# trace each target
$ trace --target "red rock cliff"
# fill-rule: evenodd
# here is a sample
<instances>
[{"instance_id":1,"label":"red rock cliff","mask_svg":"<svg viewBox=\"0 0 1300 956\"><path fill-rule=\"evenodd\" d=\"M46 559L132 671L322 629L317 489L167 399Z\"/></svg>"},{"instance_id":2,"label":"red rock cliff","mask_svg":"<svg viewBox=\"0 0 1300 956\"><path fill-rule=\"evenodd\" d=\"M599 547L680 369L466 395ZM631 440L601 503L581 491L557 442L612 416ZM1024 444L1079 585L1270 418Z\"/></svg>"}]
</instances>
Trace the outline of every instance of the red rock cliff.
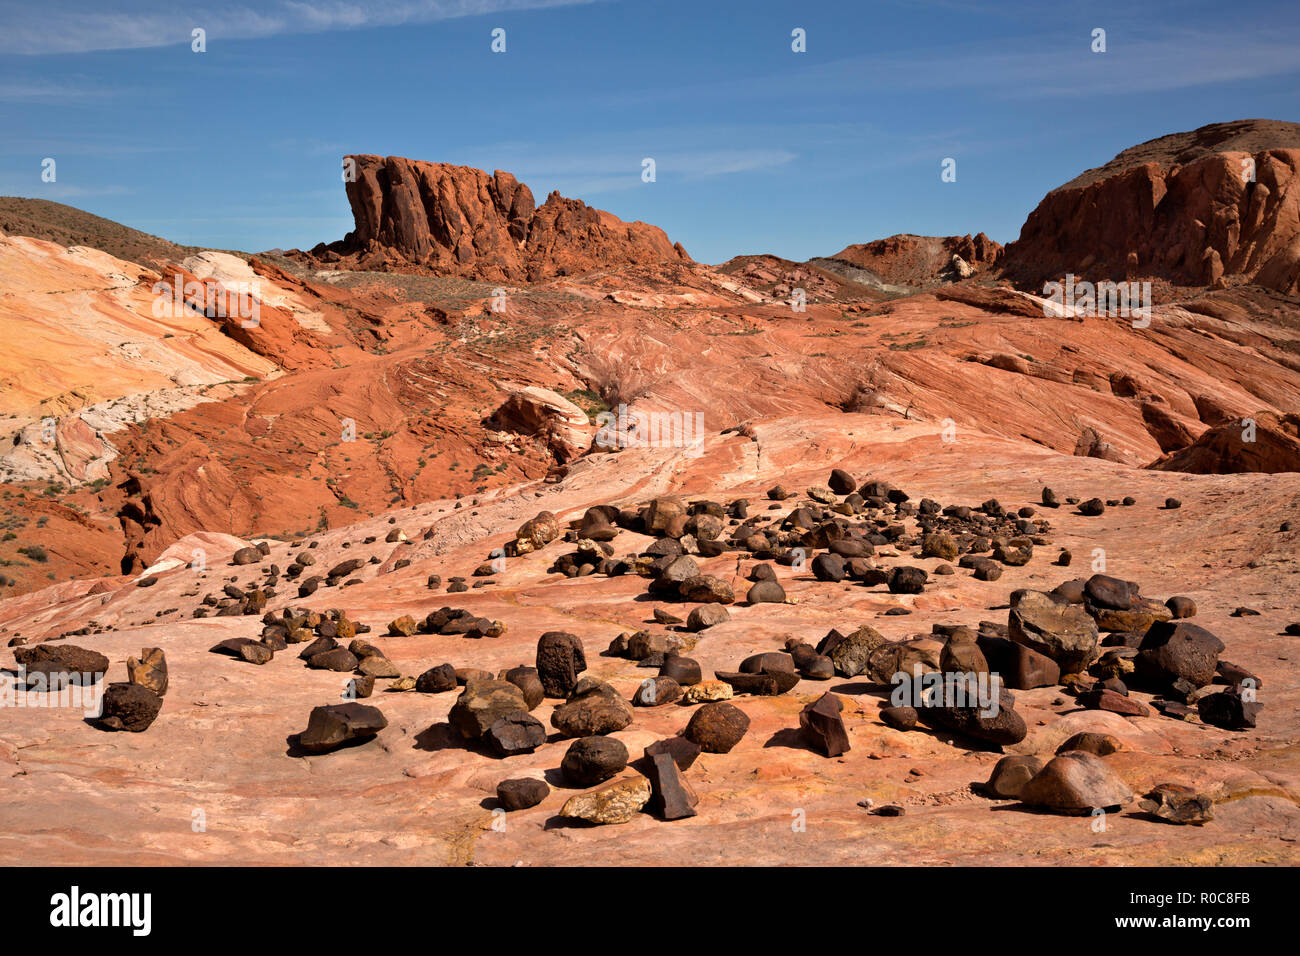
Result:
<instances>
[{"instance_id":1,"label":"red rock cliff","mask_svg":"<svg viewBox=\"0 0 1300 956\"><path fill-rule=\"evenodd\" d=\"M691 260L680 244L673 244L662 229L642 222L624 222L615 216L553 192L539 208L529 188L507 172L486 173L475 168L371 155L355 155L355 180L346 184L356 228L341 242L315 248L312 255L323 261L347 260L361 268L424 271L487 280L531 281L636 263Z\"/></svg>"},{"instance_id":2,"label":"red rock cliff","mask_svg":"<svg viewBox=\"0 0 1300 956\"><path fill-rule=\"evenodd\" d=\"M1006 246L1006 276L1027 286L1059 278L1069 272L1092 279L1163 278L1177 285L1210 285L1236 277L1294 295L1300 288L1300 125L1266 120L1240 120L1162 137L1126 150L1105 166L1090 170L1048 194L1028 218L1017 241Z\"/></svg>"}]
</instances>

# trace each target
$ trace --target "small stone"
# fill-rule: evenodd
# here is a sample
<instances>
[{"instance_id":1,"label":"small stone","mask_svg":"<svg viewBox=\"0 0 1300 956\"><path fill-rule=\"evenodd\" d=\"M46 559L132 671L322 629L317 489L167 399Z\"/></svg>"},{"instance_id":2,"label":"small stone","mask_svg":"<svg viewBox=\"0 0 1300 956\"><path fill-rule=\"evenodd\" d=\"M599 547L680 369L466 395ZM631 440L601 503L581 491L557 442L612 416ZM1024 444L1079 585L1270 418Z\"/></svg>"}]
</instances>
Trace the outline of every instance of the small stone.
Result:
<instances>
[{"instance_id":1,"label":"small stone","mask_svg":"<svg viewBox=\"0 0 1300 956\"><path fill-rule=\"evenodd\" d=\"M805 735L825 757L838 757L850 749L850 743L841 714L843 703L837 696L829 692L804 707L800 714L800 725Z\"/></svg>"},{"instance_id":2,"label":"small stone","mask_svg":"<svg viewBox=\"0 0 1300 956\"><path fill-rule=\"evenodd\" d=\"M731 685L721 680L705 680L685 688L683 698L686 703L691 704L725 701L733 698L733 691Z\"/></svg>"},{"instance_id":3,"label":"small stone","mask_svg":"<svg viewBox=\"0 0 1300 956\"><path fill-rule=\"evenodd\" d=\"M127 659L128 677L129 681L146 687L160 697L165 695L168 685L168 671L164 652L159 648L146 648L142 649L139 658L131 657Z\"/></svg>"},{"instance_id":4,"label":"small stone","mask_svg":"<svg viewBox=\"0 0 1300 956\"><path fill-rule=\"evenodd\" d=\"M418 624L412 616L408 615L404 615L392 621L388 625L388 634L395 636L409 636L415 634L418 628Z\"/></svg>"},{"instance_id":5,"label":"small stone","mask_svg":"<svg viewBox=\"0 0 1300 956\"><path fill-rule=\"evenodd\" d=\"M567 737L585 737L608 734L626 728L633 720L632 708L610 688L609 694L598 689L572 699L554 709L550 718L551 725Z\"/></svg>"},{"instance_id":6,"label":"small stone","mask_svg":"<svg viewBox=\"0 0 1300 956\"><path fill-rule=\"evenodd\" d=\"M681 698L683 693L681 686L670 677L659 676L642 681L633 696L632 701L633 705L652 707L671 703Z\"/></svg>"},{"instance_id":7,"label":"small stone","mask_svg":"<svg viewBox=\"0 0 1300 956\"><path fill-rule=\"evenodd\" d=\"M513 778L499 782L497 786L497 797L503 808L509 811L516 811L530 808L539 804L550 794L550 788L544 781L533 778Z\"/></svg>"},{"instance_id":8,"label":"small stone","mask_svg":"<svg viewBox=\"0 0 1300 956\"><path fill-rule=\"evenodd\" d=\"M1168 783L1158 785L1137 802L1138 809L1174 824L1200 826L1214 818L1212 797L1207 794L1197 792L1189 787Z\"/></svg>"},{"instance_id":9,"label":"small stone","mask_svg":"<svg viewBox=\"0 0 1300 956\"><path fill-rule=\"evenodd\" d=\"M889 706L880 709L879 716L884 724L898 730L905 731L913 729L917 725L918 715L916 709L910 706Z\"/></svg>"},{"instance_id":10,"label":"small stone","mask_svg":"<svg viewBox=\"0 0 1300 956\"><path fill-rule=\"evenodd\" d=\"M571 797L563 806L559 814L563 817L581 819L598 824L620 824L628 822L649 802L652 794L650 781L642 776L637 776L615 781L590 792Z\"/></svg>"},{"instance_id":11,"label":"small stone","mask_svg":"<svg viewBox=\"0 0 1300 956\"><path fill-rule=\"evenodd\" d=\"M355 655L343 647L338 647L314 655L306 661L309 668L343 672L355 670L359 663Z\"/></svg>"},{"instance_id":12,"label":"small stone","mask_svg":"<svg viewBox=\"0 0 1300 956\"><path fill-rule=\"evenodd\" d=\"M696 743L707 753L727 753L737 745L747 732L750 722L746 714L733 704L720 702L712 702L703 705L693 714L684 732L684 736Z\"/></svg>"},{"instance_id":13,"label":"small stone","mask_svg":"<svg viewBox=\"0 0 1300 956\"><path fill-rule=\"evenodd\" d=\"M674 654L668 654L659 670L659 676L670 678L682 687L689 687L700 683L702 679L702 672L699 663L694 659Z\"/></svg>"},{"instance_id":14,"label":"small stone","mask_svg":"<svg viewBox=\"0 0 1300 956\"><path fill-rule=\"evenodd\" d=\"M688 616L686 624L687 630L691 632L698 632L726 622L730 619L730 614L722 604L714 603L707 603L694 608Z\"/></svg>"},{"instance_id":15,"label":"small stone","mask_svg":"<svg viewBox=\"0 0 1300 956\"><path fill-rule=\"evenodd\" d=\"M1042 768L1042 762L1034 756L1009 755L1000 759L994 767L989 779L983 786L984 791L991 796L1002 799L1018 799L1024 787Z\"/></svg>"},{"instance_id":16,"label":"small stone","mask_svg":"<svg viewBox=\"0 0 1300 956\"><path fill-rule=\"evenodd\" d=\"M774 579L760 580L750 588L746 596L746 602L750 604L769 603L785 603L786 595L782 586Z\"/></svg>"},{"instance_id":17,"label":"small stone","mask_svg":"<svg viewBox=\"0 0 1300 956\"><path fill-rule=\"evenodd\" d=\"M445 663L429 669L419 675L415 682L415 690L422 693L441 693L453 690L458 686L454 666L449 663Z\"/></svg>"},{"instance_id":18,"label":"small stone","mask_svg":"<svg viewBox=\"0 0 1300 956\"><path fill-rule=\"evenodd\" d=\"M500 756L506 757L533 752L538 747L545 743L547 736L545 728L540 721L527 712L520 710L507 715L494 721L483 736L489 747Z\"/></svg>"},{"instance_id":19,"label":"small stone","mask_svg":"<svg viewBox=\"0 0 1300 956\"><path fill-rule=\"evenodd\" d=\"M1246 701L1234 688L1221 692L1207 695L1197 700L1197 711L1201 720L1205 723L1231 730L1242 730L1256 727L1257 714L1262 709L1262 705L1256 701Z\"/></svg>"}]
</instances>

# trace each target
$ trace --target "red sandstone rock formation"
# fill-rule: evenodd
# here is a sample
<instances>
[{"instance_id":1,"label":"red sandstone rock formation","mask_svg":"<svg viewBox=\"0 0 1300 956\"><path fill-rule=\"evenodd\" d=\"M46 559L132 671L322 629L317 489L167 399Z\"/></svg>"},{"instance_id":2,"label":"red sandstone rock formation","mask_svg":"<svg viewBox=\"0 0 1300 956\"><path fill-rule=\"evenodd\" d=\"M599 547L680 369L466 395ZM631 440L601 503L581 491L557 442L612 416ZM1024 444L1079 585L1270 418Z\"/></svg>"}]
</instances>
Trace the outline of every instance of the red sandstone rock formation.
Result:
<instances>
[{"instance_id":1,"label":"red sandstone rock formation","mask_svg":"<svg viewBox=\"0 0 1300 956\"><path fill-rule=\"evenodd\" d=\"M955 281L969 277L982 268L995 264L1001 260L1003 247L982 233L975 236L926 237L908 234L899 234L867 243L850 245L830 258L869 271L886 284L906 286L927 287L943 281ZM956 263L953 257L959 257L965 267Z\"/></svg>"},{"instance_id":2,"label":"red sandstone rock formation","mask_svg":"<svg viewBox=\"0 0 1300 956\"><path fill-rule=\"evenodd\" d=\"M532 192L512 175L498 170L491 175L470 167L370 155L347 157L355 163L355 179L346 184L356 226L341 242L315 247L311 255L324 264L344 260L353 268L431 272L494 281L534 281L636 263L691 261L680 244L672 244L662 229L640 222L626 223L611 214L553 193L537 208Z\"/></svg>"},{"instance_id":3,"label":"red sandstone rock formation","mask_svg":"<svg viewBox=\"0 0 1300 956\"><path fill-rule=\"evenodd\" d=\"M1092 280L1155 277L1180 285L1213 285L1237 276L1292 295L1300 289L1300 124L1244 119L1162 137L1124 151L1103 167L1090 170L1048 194L1025 222L1019 239L1006 247L1006 275L1018 283L1035 285L1073 273Z\"/></svg>"},{"instance_id":4,"label":"red sandstone rock formation","mask_svg":"<svg viewBox=\"0 0 1300 956\"><path fill-rule=\"evenodd\" d=\"M1277 473L1300 472L1300 415L1293 413L1280 416L1270 412L1261 412L1253 416L1224 422L1202 433L1196 441L1163 457L1149 467L1156 470L1198 474Z\"/></svg>"}]
</instances>

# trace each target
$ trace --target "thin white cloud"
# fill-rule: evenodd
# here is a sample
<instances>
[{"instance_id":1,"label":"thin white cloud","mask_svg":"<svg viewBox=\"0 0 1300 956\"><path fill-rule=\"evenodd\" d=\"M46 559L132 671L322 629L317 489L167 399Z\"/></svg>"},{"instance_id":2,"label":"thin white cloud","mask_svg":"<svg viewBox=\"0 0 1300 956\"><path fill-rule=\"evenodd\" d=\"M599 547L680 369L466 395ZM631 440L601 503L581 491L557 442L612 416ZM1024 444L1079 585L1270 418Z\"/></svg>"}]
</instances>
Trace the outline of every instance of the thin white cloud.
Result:
<instances>
[{"instance_id":1,"label":"thin white cloud","mask_svg":"<svg viewBox=\"0 0 1300 956\"><path fill-rule=\"evenodd\" d=\"M209 45L230 39L259 39L284 34L309 33L403 25L506 12L583 4L598 0L393 0L363 4L341 0L269 0L255 7L219 2L187 12L176 11L172 0L141 0L120 11L104 11L101 0L81 0L53 8L20 0L0 1L0 22L6 25L0 36L0 54L62 54L191 44L191 30L204 28Z\"/></svg>"},{"instance_id":2,"label":"thin white cloud","mask_svg":"<svg viewBox=\"0 0 1300 956\"><path fill-rule=\"evenodd\" d=\"M0 102L26 102L47 105L60 102L83 102L89 99L100 99L113 95L111 91L101 86L46 82L38 80L12 82L0 82ZM0 47L4 43L0 39Z\"/></svg>"}]
</instances>

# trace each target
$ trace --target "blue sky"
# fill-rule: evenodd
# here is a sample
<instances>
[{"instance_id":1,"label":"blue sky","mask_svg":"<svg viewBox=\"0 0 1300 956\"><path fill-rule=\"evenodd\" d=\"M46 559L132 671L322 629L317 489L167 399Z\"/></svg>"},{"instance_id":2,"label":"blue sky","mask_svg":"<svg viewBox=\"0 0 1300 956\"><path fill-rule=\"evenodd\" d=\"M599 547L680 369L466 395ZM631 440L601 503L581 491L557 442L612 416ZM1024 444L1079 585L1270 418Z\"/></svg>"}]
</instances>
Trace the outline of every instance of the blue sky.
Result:
<instances>
[{"instance_id":1,"label":"blue sky","mask_svg":"<svg viewBox=\"0 0 1300 956\"><path fill-rule=\"evenodd\" d=\"M1220 2L873 0L828 3L511 0L391 0L375 3L292 0L187 5L169 0L0 1L0 194L52 198L183 243L253 251L335 240L352 226L338 164L346 152L392 154L515 172L541 201L554 188L621 216L659 224L701 262L763 251L799 260L898 232L945 235L979 232L1010 242L1042 194L1140 140L1244 116L1300 121L1300 5L1293 0ZM194 27L207 30L207 52L190 51ZM491 30L506 29L506 53L491 52ZM57 183L41 182L41 161L57 161ZM957 181L941 182L941 161L957 159ZM806 30L807 53L791 51L791 30ZM1091 52L1093 29L1106 29L1106 53ZM642 183L641 163L655 158L657 181Z\"/></svg>"}]
</instances>

